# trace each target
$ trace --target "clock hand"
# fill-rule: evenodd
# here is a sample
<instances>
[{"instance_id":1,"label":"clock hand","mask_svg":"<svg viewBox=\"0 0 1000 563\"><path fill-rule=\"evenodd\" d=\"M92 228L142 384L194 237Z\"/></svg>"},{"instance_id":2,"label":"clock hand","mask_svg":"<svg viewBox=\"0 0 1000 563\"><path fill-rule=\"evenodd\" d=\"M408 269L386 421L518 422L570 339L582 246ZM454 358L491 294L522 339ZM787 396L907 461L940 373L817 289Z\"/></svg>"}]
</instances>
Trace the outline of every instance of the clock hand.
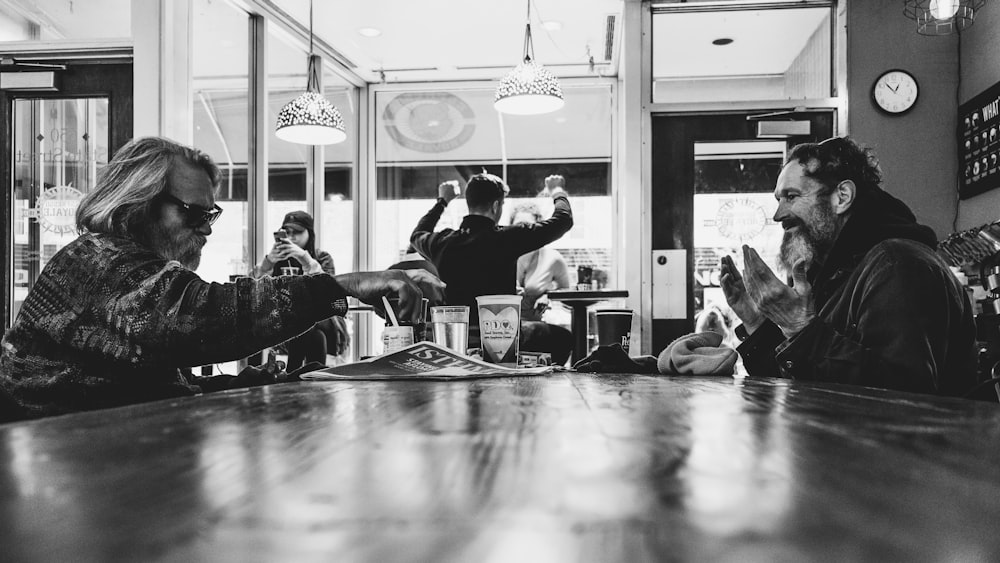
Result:
<instances>
[{"instance_id":1,"label":"clock hand","mask_svg":"<svg viewBox=\"0 0 1000 563\"><path fill-rule=\"evenodd\" d=\"M892 85L887 84L888 87L895 93L897 93L899 87L898 83L894 88Z\"/></svg>"}]
</instances>

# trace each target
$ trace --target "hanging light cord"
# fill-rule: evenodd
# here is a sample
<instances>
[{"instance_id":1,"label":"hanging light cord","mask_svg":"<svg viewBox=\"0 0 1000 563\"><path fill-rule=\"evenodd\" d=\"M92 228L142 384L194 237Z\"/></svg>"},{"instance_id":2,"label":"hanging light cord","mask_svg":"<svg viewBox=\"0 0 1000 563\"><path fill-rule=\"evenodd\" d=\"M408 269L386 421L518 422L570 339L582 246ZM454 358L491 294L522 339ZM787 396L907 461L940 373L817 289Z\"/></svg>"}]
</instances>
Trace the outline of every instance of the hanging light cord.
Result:
<instances>
[{"instance_id":1,"label":"hanging light cord","mask_svg":"<svg viewBox=\"0 0 1000 563\"><path fill-rule=\"evenodd\" d=\"M524 63L531 62L534 56L532 39L531 35L530 18L530 0L528 0L527 5L526 26L524 46L523 50L524 54Z\"/></svg>"},{"instance_id":2,"label":"hanging light cord","mask_svg":"<svg viewBox=\"0 0 1000 563\"><path fill-rule=\"evenodd\" d=\"M319 71L320 65L318 56L313 53L313 1L309 1L309 47L308 64L307 91L312 92L319 93Z\"/></svg>"}]
</instances>

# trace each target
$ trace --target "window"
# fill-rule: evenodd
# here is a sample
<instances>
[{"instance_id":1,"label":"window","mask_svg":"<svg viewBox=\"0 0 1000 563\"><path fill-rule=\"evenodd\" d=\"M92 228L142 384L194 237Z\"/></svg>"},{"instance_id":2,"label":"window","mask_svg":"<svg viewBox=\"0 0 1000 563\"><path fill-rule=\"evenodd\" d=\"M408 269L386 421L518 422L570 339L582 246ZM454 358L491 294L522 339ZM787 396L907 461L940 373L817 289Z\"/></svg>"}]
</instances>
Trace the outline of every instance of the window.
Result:
<instances>
[{"instance_id":1,"label":"window","mask_svg":"<svg viewBox=\"0 0 1000 563\"><path fill-rule=\"evenodd\" d=\"M250 85L247 65L249 45L248 15L225 2L198 0L193 5L192 83L193 87L193 130L194 146L210 155L221 170L221 184L216 195L218 204L225 211L212 227L213 233L203 251L203 256L197 273L207 281L227 282L230 275L247 275L255 259L249 255L248 222L250 218L247 189L247 168L250 156L248 141L249 106L248 99Z\"/></svg>"},{"instance_id":2,"label":"window","mask_svg":"<svg viewBox=\"0 0 1000 563\"><path fill-rule=\"evenodd\" d=\"M564 256L573 274L578 266L590 266L601 271L611 285L615 284L611 249L615 217L612 193L613 93L611 84L562 84L567 104L560 111L538 116L504 116L493 109L493 88L389 89L376 91L374 105L377 196L374 213L373 268L384 268L399 260L408 247L410 235L417 222L434 204L439 183L457 179L464 185L470 176L484 170L505 179L511 189L500 224L509 224L509 212L517 203L528 200L536 202L547 217L553 208L550 197L539 197L546 175L557 174L565 176L576 225L563 237L550 245ZM457 228L468 211L463 198L452 201L436 228Z\"/></svg>"}]
</instances>

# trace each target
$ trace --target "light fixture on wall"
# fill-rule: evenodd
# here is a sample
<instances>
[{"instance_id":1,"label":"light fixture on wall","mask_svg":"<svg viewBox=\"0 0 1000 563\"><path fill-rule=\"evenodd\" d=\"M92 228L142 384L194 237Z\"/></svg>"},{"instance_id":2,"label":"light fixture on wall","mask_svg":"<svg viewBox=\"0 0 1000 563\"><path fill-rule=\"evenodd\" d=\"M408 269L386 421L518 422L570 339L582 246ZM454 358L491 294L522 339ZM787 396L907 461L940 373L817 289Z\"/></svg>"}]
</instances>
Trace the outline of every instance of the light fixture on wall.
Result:
<instances>
[{"instance_id":1,"label":"light fixture on wall","mask_svg":"<svg viewBox=\"0 0 1000 563\"><path fill-rule=\"evenodd\" d=\"M985 4L985 0L904 0L904 15L917 23L917 33L924 35L948 35L972 26L976 12Z\"/></svg>"},{"instance_id":2,"label":"light fixture on wall","mask_svg":"<svg viewBox=\"0 0 1000 563\"><path fill-rule=\"evenodd\" d=\"M310 0L309 29L309 47L307 91L286 104L278 114L275 133L278 138L289 142L312 145L324 145L338 143L346 140L345 126L340 111L319 92L321 58L313 53L313 6Z\"/></svg>"},{"instance_id":3,"label":"light fixture on wall","mask_svg":"<svg viewBox=\"0 0 1000 563\"><path fill-rule=\"evenodd\" d=\"M531 0L527 0L528 8L528 15L526 23L523 56L523 61L505 75L504 75L496 89L494 107L501 113L520 115L528 115L548 113L560 109L565 103L558 79L549 71L533 60L534 56L530 22L530 4Z\"/></svg>"}]
</instances>

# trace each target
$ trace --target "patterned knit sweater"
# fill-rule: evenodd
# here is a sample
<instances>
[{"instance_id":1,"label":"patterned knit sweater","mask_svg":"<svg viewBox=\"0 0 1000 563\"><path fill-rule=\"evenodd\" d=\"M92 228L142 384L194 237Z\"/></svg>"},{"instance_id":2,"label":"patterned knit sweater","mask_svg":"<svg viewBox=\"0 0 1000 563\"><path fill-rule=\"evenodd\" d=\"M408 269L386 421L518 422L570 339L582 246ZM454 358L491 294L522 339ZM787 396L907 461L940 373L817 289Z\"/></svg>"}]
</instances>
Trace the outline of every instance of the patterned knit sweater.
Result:
<instances>
[{"instance_id":1,"label":"patterned knit sweater","mask_svg":"<svg viewBox=\"0 0 1000 563\"><path fill-rule=\"evenodd\" d=\"M26 299L11 329L4 336L0 353L0 390L14 399L30 417L101 408L198 393L202 390L184 377L178 368L235 360L304 332L320 319L346 314L346 292L327 274L239 279L235 284L208 283L177 262L164 260L147 248L132 241L109 235L84 234L58 252L44 269Z\"/></svg>"}]
</instances>

